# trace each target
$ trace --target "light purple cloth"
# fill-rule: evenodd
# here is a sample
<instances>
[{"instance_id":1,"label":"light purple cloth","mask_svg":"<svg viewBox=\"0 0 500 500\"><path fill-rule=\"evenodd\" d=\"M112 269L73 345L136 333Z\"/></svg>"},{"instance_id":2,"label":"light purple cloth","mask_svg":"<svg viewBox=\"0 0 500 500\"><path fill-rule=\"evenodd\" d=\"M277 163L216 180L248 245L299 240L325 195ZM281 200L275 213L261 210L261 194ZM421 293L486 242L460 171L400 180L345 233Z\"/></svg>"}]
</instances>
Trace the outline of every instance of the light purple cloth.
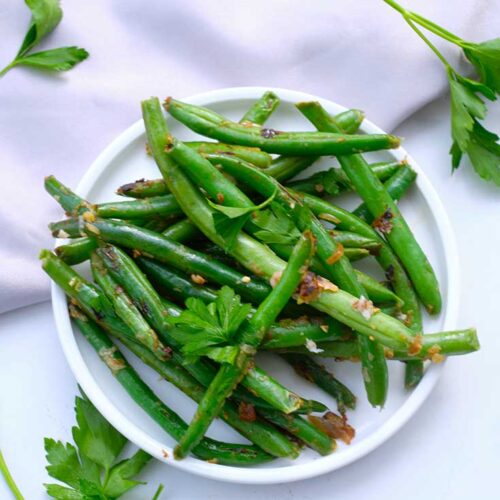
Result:
<instances>
[{"instance_id":1,"label":"light purple cloth","mask_svg":"<svg viewBox=\"0 0 500 500\"><path fill-rule=\"evenodd\" d=\"M88 0L84 2L63 2L64 20L53 35L44 43L43 48L79 44L92 54L89 59L67 74L50 75L28 69L16 68L0 81L0 163L2 184L0 202L0 312L48 299L48 278L40 271L37 255L41 248L53 246L46 227L48 222L61 218L61 211L43 190L43 176L54 173L66 184L74 186L99 152L114 138L140 116L139 100L153 95L182 97L216 88L251 85L284 87L316 94L348 106L364 109L372 121L389 130L444 91L446 83L442 66L399 16L381 0L336 1L270 0L235 1L231 0ZM500 16L497 0L432 1L404 3L465 38L479 41L497 36ZM21 1L0 0L0 67L6 65L17 50L29 21L29 13ZM437 41L454 64L460 64L459 51Z\"/></svg>"}]
</instances>

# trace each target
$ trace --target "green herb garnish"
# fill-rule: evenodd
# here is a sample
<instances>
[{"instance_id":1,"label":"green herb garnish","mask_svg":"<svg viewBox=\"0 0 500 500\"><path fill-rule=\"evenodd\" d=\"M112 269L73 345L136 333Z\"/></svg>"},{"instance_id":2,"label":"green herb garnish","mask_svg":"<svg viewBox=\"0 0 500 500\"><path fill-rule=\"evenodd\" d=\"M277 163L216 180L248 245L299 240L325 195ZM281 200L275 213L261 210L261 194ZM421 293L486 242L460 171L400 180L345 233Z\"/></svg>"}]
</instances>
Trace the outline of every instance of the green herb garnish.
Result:
<instances>
[{"instance_id":1,"label":"green herb garnish","mask_svg":"<svg viewBox=\"0 0 500 500\"><path fill-rule=\"evenodd\" d=\"M34 47L39 44L41 40L52 32L60 22L63 14L59 4L59 0L25 0L26 5L31 11L32 16L29 27L21 46L13 61L0 71L0 77L4 76L13 67L22 65L50 71L65 71L69 70L89 56L88 52L84 49L74 46L57 48L38 52L30 52Z\"/></svg>"},{"instance_id":2,"label":"green herb garnish","mask_svg":"<svg viewBox=\"0 0 500 500\"><path fill-rule=\"evenodd\" d=\"M408 24L431 49L441 61L446 69L450 87L451 99L451 132L453 143L450 152L452 159L452 170L457 169L464 154L468 156L472 165L481 178L491 181L500 186L500 147L497 135L485 129L479 122L486 117L487 109L482 97L493 101L500 92L500 38L478 43L466 41L416 13L405 9L393 0L383 0L400 13ZM417 25L450 42L463 49L465 56L475 68L479 76L479 81L472 80L461 75L453 68L438 49L424 34Z\"/></svg>"},{"instance_id":3,"label":"green herb garnish","mask_svg":"<svg viewBox=\"0 0 500 500\"><path fill-rule=\"evenodd\" d=\"M257 238L263 242L269 244L284 244L288 245L295 244L301 234L289 214L284 207L277 203L272 203L269 209L261 211L255 214L252 220L255 226L260 228L254 234Z\"/></svg>"},{"instance_id":4,"label":"green herb garnish","mask_svg":"<svg viewBox=\"0 0 500 500\"><path fill-rule=\"evenodd\" d=\"M5 460L1 451L0 452L0 472L4 478L7 485L13 496L17 500L25 500L19 489L12 476Z\"/></svg>"},{"instance_id":5,"label":"green herb garnish","mask_svg":"<svg viewBox=\"0 0 500 500\"><path fill-rule=\"evenodd\" d=\"M224 238L229 246L233 245L239 232L240 232L252 214L260 211L272 202L277 192L260 204L248 207L232 207L216 204L207 198L207 201L214 210L213 217L214 226L218 234Z\"/></svg>"},{"instance_id":6,"label":"green herb garnish","mask_svg":"<svg viewBox=\"0 0 500 500\"><path fill-rule=\"evenodd\" d=\"M216 300L207 305L202 300L192 297L186 300L186 309L177 317L170 320L179 327L170 333L183 345L182 351L191 362L202 356L207 356L219 362L233 363L238 353L238 347L231 343L238 330L248 315L251 309L250 304L242 304L240 297L230 288L224 285L218 293Z\"/></svg>"},{"instance_id":7,"label":"green herb garnish","mask_svg":"<svg viewBox=\"0 0 500 500\"><path fill-rule=\"evenodd\" d=\"M52 483L45 485L48 495L54 498L62 500L109 500L118 498L134 487L143 483L134 479L152 458L149 454L140 450L127 459L116 462L128 440L109 424L86 397L76 397L75 406L77 425L71 430L76 446L49 438L45 438L45 445L46 457L49 464L46 468L49 475L68 486ZM155 494L156 499L159 493Z\"/></svg>"}]
</instances>

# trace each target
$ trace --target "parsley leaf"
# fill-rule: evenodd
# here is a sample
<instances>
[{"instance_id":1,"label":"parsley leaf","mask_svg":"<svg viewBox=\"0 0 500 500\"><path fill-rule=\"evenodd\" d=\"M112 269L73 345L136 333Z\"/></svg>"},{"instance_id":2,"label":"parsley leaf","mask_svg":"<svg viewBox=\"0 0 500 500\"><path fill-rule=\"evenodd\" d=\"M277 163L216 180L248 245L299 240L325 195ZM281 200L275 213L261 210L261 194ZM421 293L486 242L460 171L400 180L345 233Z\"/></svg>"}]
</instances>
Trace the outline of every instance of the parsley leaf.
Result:
<instances>
[{"instance_id":1,"label":"parsley leaf","mask_svg":"<svg viewBox=\"0 0 500 500\"><path fill-rule=\"evenodd\" d=\"M499 137L495 134L487 130L475 121L473 127L471 137L466 151L475 170L484 180L491 181L500 186L500 144L498 143Z\"/></svg>"},{"instance_id":2,"label":"parsley leaf","mask_svg":"<svg viewBox=\"0 0 500 500\"><path fill-rule=\"evenodd\" d=\"M65 71L69 70L79 63L87 58L89 54L86 50L76 47L64 47L33 53L29 53L41 40L52 32L60 22L62 18L62 11L59 4L59 0L25 0L26 5L31 11L32 16L28 29L21 46L14 60L0 72L0 77L4 75L11 69L16 66L22 65L50 71Z\"/></svg>"},{"instance_id":3,"label":"parsley leaf","mask_svg":"<svg viewBox=\"0 0 500 500\"><path fill-rule=\"evenodd\" d=\"M272 203L269 209L256 213L251 221L260 229L253 234L263 242L269 244L294 244L300 236L300 232L290 217L288 212L278 203Z\"/></svg>"},{"instance_id":4,"label":"parsley leaf","mask_svg":"<svg viewBox=\"0 0 500 500\"><path fill-rule=\"evenodd\" d=\"M82 492L69 488L63 486L58 484L45 484L46 490L49 496L58 500L86 500L87 498Z\"/></svg>"},{"instance_id":5,"label":"parsley leaf","mask_svg":"<svg viewBox=\"0 0 500 500\"><path fill-rule=\"evenodd\" d=\"M182 351L190 362L202 356L207 356L219 362L233 363L239 351L237 346L230 344L238 330L245 320L251 309L251 304L242 304L240 298L231 288L224 286L218 291L216 300L207 305L200 299L191 297L186 300L186 309L177 317L169 319L177 328L170 333L183 345Z\"/></svg>"},{"instance_id":6,"label":"parsley leaf","mask_svg":"<svg viewBox=\"0 0 500 500\"><path fill-rule=\"evenodd\" d=\"M460 82L455 80L450 76L449 81L451 97L451 115L452 137L462 151L466 149L470 139L470 134L473 127L475 118L484 118L486 112L486 108L483 101L471 90Z\"/></svg>"},{"instance_id":7,"label":"parsley leaf","mask_svg":"<svg viewBox=\"0 0 500 500\"><path fill-rule=\"evenodd\" d=\"M80 452L87 457L93 462L108 471L116 458L123 449L127 441L125 437L123 436L104 419L88 399L76 398L76 417L78 426L73 427L72 432L73 438L78 447Z\"/></svg>"},{"instance_id":8,"label":"parsley leaf","mask_svg":"<svg viewBox=\"0 0 500 500\"><path fill-rule=\"evenodd\" d=\"M88 52L84 49L76 47L61 47L63 48L54 49L30 54L17 60L16 65L21 65L30 66L42 69L54 71L67 71L74 67L74 66L88 57Z\"/></svg>"},{"instance_id":9,"label":"parsley leaf","mask_svg":"<svg viewBox=\"0 0 500 500\"><path fill-rule=\"evenodd\" d=\"M135 476L140 473L142 469L150 460L151 456L142 450L138 450L133 456L116 464L110 471L108 479L104 488L104 493L108 496L114 498L119 497L131 489L140 484L144 484L146 483L131 479Z\"/></svg>"},{"instance_id":10,"label":"parsley leaf","mask_svg":"<svg viewBox=\"0 0 500 500\"><path fill-rule=\"evenodd\" d=\"M480 92L491 99L491 90L480 83L449 72L449 79L451 95L451 116L453 144L450 153L452 157L452 168L457 169L465 152L467 154L475 171L484 179L500 186L500 148L497 135L487 130L479 123L478 119L483 119L486 114L486 107L483 101L475 92Z\"/></svg>"},{"instance_id":11,"label":"parsley leaf","mask_svg":"<svg viewBox=\"0 0 500 500\"><path fill-rule=\"evenodd\" d=\"M63 14L59 4L59 0L25 0L26 5L31 11L32 16L29 27L22 44L18 52L16 57L24 55L32 48L39 43L42 39L53 31L61 21Z\"/></svg>"},{"instance_id":12,"label":"parsley leaf","mask_svg":"<svg viewBox=\"0 0 500 500\"><path fill-rule=\"evenodd\" d=\"M500 94L500 37L477 44L467 43L462 45L465 54L467 58L474 66L480 76L482 82L497 93Z\"/></svg>"},{"instance_id":13,"label":"parsley leaf","mask_svg":"<svg viewBox=\"0 0 500 500\"><path fill-rule=\"evenodd\" d=\"M276 191L273 195L259 205L253 205L249 207L230 207L217 204L208 199L206 200L209 204L216 212L213 213L213 220L215 229L219 235L225 239L229 247L233 245L239 232L240 232L250 217L252 213L261 210L272 202L276 194Z\"/></svg>"},{"instance_id":14,"label":"parsley leaf","mask_svg":"<svg viewBox=\"0 0 500 500\"><path fill-rule=\"evenodd\" d=\"M68 443L65 444L60 441L56 441L49 438L45 438L44 442L46 454L46 458L49 464L46 468L50 476L74 488L79 488L79 481L84 476L84 472L79 460L78 453L75 447Z\"/></svg>"},{"instance_id":15,"label":"parsley leaf","mask_svg":"<svg viewBox=\"0 0 500 500\"><path fill-rule=\"evenodd\" d=\"M142 483L133 479L153 457L141 450L137 451L132 457L114 464L115 460L122 451L127 441L123 436L107 422L87 398L76 397L75 408L77 424L72 430L74 441L77 446L48 438L44 442L48 464L46 468L49 475L67 485L53 484L45 484L48 495L59 500L88 500L92 499L111 500L119 497L137 485Z\"/></svg>"},{"instance_id":16,"label":"parsley leaf","mask_svg":"<svg viewBox=\"0 0 500 500\"><path fill-rule=\"evenodd\" d=\"M474 43L464 40L433 22L418 14L404 8L394 0L383 0L401 14L408 24L429 47L445 66L449 79L451 99L451 129L453 141L450 151L452 159L452 170L458 168L464 154L468 156L473 168L484 180L491 181L500 186L500 147L497 135L485 129L478 121L484 119L487 113L487 108L479 94L493 101L500 92L500 37L480 43ZM480 78L480 82L465 77L457 73L439 50L427 37L417 25L448 41L462 48L466 57L475 68Z\"/></svg>"}]
</instances>

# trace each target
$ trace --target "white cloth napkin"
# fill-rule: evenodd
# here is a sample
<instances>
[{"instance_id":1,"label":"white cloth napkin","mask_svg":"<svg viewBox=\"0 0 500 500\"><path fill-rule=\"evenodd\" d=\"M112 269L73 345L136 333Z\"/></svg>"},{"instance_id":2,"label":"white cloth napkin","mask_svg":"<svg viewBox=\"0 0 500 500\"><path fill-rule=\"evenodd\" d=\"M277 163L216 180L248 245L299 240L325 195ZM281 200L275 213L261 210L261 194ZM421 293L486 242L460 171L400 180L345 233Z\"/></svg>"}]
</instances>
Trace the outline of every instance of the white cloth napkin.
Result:
<instances>
[{"instance_id":1,"label":"white cloth napkin","mask_svg":"<svg viewBox=\"0 0 500 500\"><path fill-rule=\"evenodd\" d=\"M365 110L372 121L389 130L444 91L446 84L444 71L432 53L395 12L380 0L319 0L307 2L303 0L169 0L88 0L63 2L64 16L62 23L44 44L43 48L71 45L80 45L90 51L91 57L68 74L54 75L17 67L0 80L0 236L0 312L48 299L48 279L40 270L37 255L40 248L53 246L46 227L48 222L61 218L61 211L43 189L43 176L54 173L66 184L74 186L99 152L115 137L140 116L139 100L154 95L180 97L222 87L257 85L283 87L308 92ZM403 3L465 38L480 41L498 35L500 16L497 0L475 0L420 2L414 0ZM0 0L0 67L6 65L18 49L29 20L29 12L20 1ZM459 65L459 50L437 41L450 61Z\"/></svg>"}]
</instances>

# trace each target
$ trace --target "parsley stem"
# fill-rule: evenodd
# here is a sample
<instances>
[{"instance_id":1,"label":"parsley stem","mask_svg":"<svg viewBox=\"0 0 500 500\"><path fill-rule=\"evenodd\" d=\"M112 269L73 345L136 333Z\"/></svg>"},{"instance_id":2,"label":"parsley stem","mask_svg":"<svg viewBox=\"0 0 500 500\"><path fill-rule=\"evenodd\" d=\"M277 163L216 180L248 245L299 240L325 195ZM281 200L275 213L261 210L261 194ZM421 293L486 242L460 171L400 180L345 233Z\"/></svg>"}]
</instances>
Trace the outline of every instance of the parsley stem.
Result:
<instances>
[{"instance_id":1,"label":"parsley stem","mask_svg":"<svg viewBox=\"0 0 500 500\"><path fill-rule=\"evenodd\" d=\"M164 485L162 484L160 484L157 489L153 497L152 496L152 500L158 500L160 496L164 489Z\"/></svg>"},{"instance_id":2,"label":"parsley stem","mask_svg":"<svg viewBox=\"0 0 500 500\"><path fill-rule=\"evenodd\" d=\"M15 66L16 66L17 62L18 61L14 60L13 61L0 71L0 78L4 76L7 72Z\"/></svg>"},{"instance_id":3,"label":"parsley stem","mask_svg":"<svg viewBox=\"0 0 500 500\"><path fill-rule=\"evenodd\" d=\"M402 15L408 23L410 20L415 22L440 37L457 45L462 46L465 42L465 41L435 23L412 11L406 9L393 0L382 0L392 7ZM424 37L424 41L432 48Z\"/></svg>"},{"instance_id":4,"label":"parsley stem","mask_svg":"<svg viewBox=\"0 0 500 500\"><path fill-rule=\"evenodd\" d=\"M406 21L409 25L417 34L428 46L441 61L443 63L447 70L453 70L448 62L442 54L437 48L424 34L414 23L411 19L406 16L403 16Z\"/></svg>"},{"instance_id":5,"label":"parsley stem","mask_svg":"<svg viewBox=\"0 0 500 500\"><path fill-rule=\"evenodd\" d=\"M24 500L24 498L17 486L9 470L2 453L0 449L0 470L7 484L13 495L16 500Z\"/></svg>"},{"instance_id":6,"label":"parsley stem","mask_svg":"<svg viewBox=\"0 0 500 500\"><path fill-rule=\"evenodd\" d=\"M445 29L433 22L414 12L408 12L409 17L416 22L426 29L446 40L457 45L462 46L465 42L464 40Z\"/></svg>"},{"instance_id":7,"label":"parsley stem","mask_svg":"<svg viewBox=\"0 0 500 500\"><path fill-rule=\"evenodd\" d=\"M406 16L411 13L408 11L396 2L393 0L382 0L386 3L392 7L397 11L404 16Z\"/></svg>"}]
</instances>

